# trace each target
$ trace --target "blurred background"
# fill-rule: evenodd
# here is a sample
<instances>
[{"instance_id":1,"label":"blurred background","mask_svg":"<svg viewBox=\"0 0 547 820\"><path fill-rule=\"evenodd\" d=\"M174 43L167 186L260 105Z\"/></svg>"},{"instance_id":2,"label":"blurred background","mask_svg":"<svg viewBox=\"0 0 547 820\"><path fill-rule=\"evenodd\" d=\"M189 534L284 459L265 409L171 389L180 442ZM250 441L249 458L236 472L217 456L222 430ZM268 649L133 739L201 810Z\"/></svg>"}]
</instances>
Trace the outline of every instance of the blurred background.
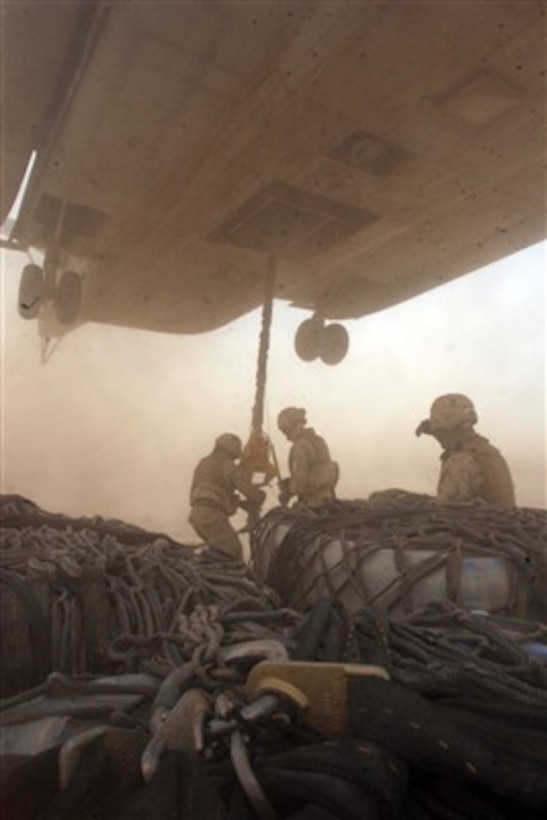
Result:
<instances>
[{"instance_id":1,"label":"blurred background","mask_svg":"<svg viewBox=\"0 0 547 820\"><path fill-rule=\"evenodd\" d=\"M192 544L198 541L187 521L189 488L193 469L220 432L233 431L245 440L250 430L261 316L259 310L215 332L185 337L88 324L63 338L46 363L40 361L40 342L35 324L19 318L16 305L19 274L26 261L24 255L2 250L1 279L2 327L1 492L22 494L49 511L73 515L95 515L127 521ZM309 423L326 439L342 470L338 491L340 498L365 498L373 491L394 487L434 494L441 450L435 440L413 435L435 396L447 392L465 392L475 403L479 418L477 429L502 451L511 467L520 506L546 507L546 394L546 244L541 244L395 307L347 324L351 345L346 360L336 366L298 361L293 349L294 332L306 314L283 303L275 303L266 391L266 428L284 469L289 445L275 427L277 412L288 403L307 408ZM276 504L276 493L272 488L266 506Z\"/></svg>"}]
</instances>

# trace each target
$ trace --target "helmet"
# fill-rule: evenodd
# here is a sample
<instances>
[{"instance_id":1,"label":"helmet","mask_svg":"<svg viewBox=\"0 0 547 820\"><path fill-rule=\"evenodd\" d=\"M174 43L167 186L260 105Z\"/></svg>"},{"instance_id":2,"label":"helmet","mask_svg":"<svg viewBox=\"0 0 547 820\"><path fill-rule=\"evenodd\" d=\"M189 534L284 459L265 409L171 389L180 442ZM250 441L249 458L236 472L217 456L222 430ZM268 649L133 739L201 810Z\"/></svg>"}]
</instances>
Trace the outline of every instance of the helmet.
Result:
<instances>
[{"instance_id":1,"label":"helmet","mask_svg":"<svg viewBox=\"0 0 547 820\"><path fill-rule=\"evenodd\" d=\"M304 408L288 407L278 413L277 424L280 431L286 434L291 432L290 431L300 422L306 423L306 414Z\"/></svg>"},{"instance_id":2,"label":"helmet","mask_svg":"<svg viewBox=\"0 0 547 820\"><path fill-rule=\"evenodd\" d=\"M230 433L224 433L216 438L214 447L222 450L227 453L230 457L235 459L241 457L242 447L242 441L237 435Z\"/></svg>"},{"instance_id":3,"label":"helmet","mask_svg":"<svg viewBox=\"0 0 547 820\"><path fill-rule=\"evenodd\" d=\"M477 422L478 418L473 404L469 398L462 394L446 394L435 399L431 406L429 420L432 431L450 431L462 427L469 427L473 425Z\"/></svg>"}]
</instances>

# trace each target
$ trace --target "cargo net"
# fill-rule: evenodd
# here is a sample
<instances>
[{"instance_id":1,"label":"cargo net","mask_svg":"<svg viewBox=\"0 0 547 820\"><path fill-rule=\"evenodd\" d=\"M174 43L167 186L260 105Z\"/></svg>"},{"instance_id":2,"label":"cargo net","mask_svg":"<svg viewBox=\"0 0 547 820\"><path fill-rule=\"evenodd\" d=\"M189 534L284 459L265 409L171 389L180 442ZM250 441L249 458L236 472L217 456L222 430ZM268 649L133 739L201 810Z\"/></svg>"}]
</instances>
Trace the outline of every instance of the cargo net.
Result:
<instances>
[{"instance_id":1,"label":"cargo net","mask_svg":"<svg viewBox=\"0 0 547 820\"><path fill-rule=\"evenodd\" d=\"M252 561L257 577L277 591L285 605L304 611L320 598L341 601L351 612L365 605L389 617L407 614L432 601L450 601L465 610L482 610L502 615L545 619L547 612L547 514L545 510L526 508L508 509L486 504L441 505L430 497L394 490L373 494L368 501L336 501L318 508L300 507L274 509L261 520L252 537Z\"/></svg>"},{"instance_id":2,"label":"cargo net","mask_svg":"<svg viewBox=\"0 0 547 820\"><path fill-rule=\"evenodd\" d=\"M398 493L361 502L338 502L319 510L274 510L260 522L253 537L255 577L249 569L208 549L197 553L166 538L118 522L47 515L24 499L3 498L2 599L2 670L35 672L39 657L47 671L55 648L54 668L65 667L34 688L0 702L0 736L15 758L0 757L0 788L8 816L22 820L92 820L352 820L543 820L547 814L547 734L546 625L511 613L464 609L456 581L452 600L438 583L422 601L415 598L413 586L400 587L399 568L392 562L382 583L397 595L379 598L360 580L348 583L347 576L360 570L359 553L404 550L405 539L414 544L421 563L446 578L446 564L431 562L431 543L449 553L459 542L463 560L470 545L472 558L505 558L515 567L514 581L544 590L545 513L533 510L445 509L422 497ZM351 685L333 700L332 719L344 729L332 735L318 731L292 703L272 712L247 697L242 682L259 657L280 662L277 673L282 679L291 661L311 664L311 681L319 674L318 662L343 663L352 670ZM62 714L80 720L79 735L58 726L54 749L21 752L41 739L37 719L53 722ZM152 718L166 710L165 726L179 726L168 747L155 757L156 771L147 783L141 777L143 759L165 730ZM311 560L331 541L346 543L336 554L343 573L334 585L313 586L314 576L329 576L329 562ZM194 723L198 691L208 694L207 731L199 741L180 738ZM534 596L520 592L508 602L525 611ZM378 677L354 673L359 663L387 673ZM15 649L30 642L33 653L14 656ZM111 676L89 675L97 667ZM297 600L301 613L287 606ZM277 582L276 593L263 583Z\"/></svg>"},{"instance_id":3,"label":"cargo net","mask_svg":"<svg viewBox=\"0 0 547 820\"><path fill-rule=\"evenodd\" d=\"M547 512L535 509L505 509L484 505L442 506L429 497L396 490L375 494L367 501L335 502L317 509L305 508L275 509L265 517L255 531L252 544L254 565L259 578L273 587L286 605L308 612L328 606L339 615L346 648L337 659L352 657L362 663L377 663L389 670L393 678L424 696L489 715L522 714L522 709L532 705L547 709ZM332 659L332 641L327 641L325 659ZM347 641L355 641L350 650Z\"/></svg>"},{"instance_id":4,"label":"cargo net","mask_svg":"<svg viewBox=\"0 0 547 820\"><path fill-rule=\"evenodd\" d=\"M281 606L278 597L271 589L258 585L246 565L211 548L196 550L161 534L155 534L120 521L98 518L74 518L45 512L25 498L7 495L0 497L1 532L0 537L0 617L2 625L0 658L2 696L31 688L53 671L67 675L107 673L148 673L161 679L183 666L189 680L197 676L201 682L208 680L208 670L215 667L217 679L208 681L211 687L223 680L239 679L225 659L231 657L228 648L246 641L284 641L290 648L292 632L304 616Z\"/></svg>"}]
</instances>

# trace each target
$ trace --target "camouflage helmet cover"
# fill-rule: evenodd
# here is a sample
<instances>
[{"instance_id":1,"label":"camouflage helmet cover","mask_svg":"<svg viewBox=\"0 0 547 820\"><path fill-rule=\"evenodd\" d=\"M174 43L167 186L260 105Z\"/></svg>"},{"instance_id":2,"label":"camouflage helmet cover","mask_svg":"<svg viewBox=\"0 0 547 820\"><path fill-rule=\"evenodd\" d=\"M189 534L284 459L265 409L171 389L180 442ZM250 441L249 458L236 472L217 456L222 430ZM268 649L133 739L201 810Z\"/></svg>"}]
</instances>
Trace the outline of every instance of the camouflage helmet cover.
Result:
<instances>
[{"instance_id":1,"label":"camouflage helmet cover","mask_svg":"<svg viewBox=\"0 0 547 820\"><path fill-rule=\"evenodd\" d=\"M436 398L431 406L429 420L432 431L450 431L462 427L470 427L477 423L478 417L474 406L471 400L465 395L453 393L455 394L446 394Z\"/></svg>"},{"instance_id":2,"label":"camouflage helmet cover","mask_svg":"<svg viewBox=\"0 0 547 820\"><path fill-rule=\"evenodd\" d=\"M216 438L215 443L215 448L221 449L233 458L238 458L241 456L242 448L242 441L237 435L230 433L223 433Z\"/></svg>"},{"instance_id":3,"label":"camouflage helmet cover","mask_svg":"<svg viewBox=\"0 0 547 820\"><path fill-rule=\"evenodd\" d=\"M294 428L297 423L301 422L306 423L306 413L303 408L291 407L287 407L280 411L278 415L277 422L278 427L281 432L286 433L290 432Z\"/></svg>"}]
</instances>

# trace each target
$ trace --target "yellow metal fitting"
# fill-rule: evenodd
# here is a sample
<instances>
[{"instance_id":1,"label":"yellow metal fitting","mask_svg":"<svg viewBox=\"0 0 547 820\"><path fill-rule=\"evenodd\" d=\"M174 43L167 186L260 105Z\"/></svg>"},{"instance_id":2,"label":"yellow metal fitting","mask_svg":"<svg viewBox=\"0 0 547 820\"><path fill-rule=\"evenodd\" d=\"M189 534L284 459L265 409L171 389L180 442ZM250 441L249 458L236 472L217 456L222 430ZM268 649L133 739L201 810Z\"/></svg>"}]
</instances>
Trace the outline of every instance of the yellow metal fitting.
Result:
<instances>
[{"instance_id":1,"label":"yellow metal fitting","mask_svg":"<svg viewBox=\"0 0 547 820\"><path fill-rule=\"evenodd\" d=\"M288 698L302 708L302 718L311 727L328 739L334 739L346 736L348 727L347 698L348 681L353 677L379 677L389 681L389 675L383 667L361 664L348 664L292 661L284 663L273 663L265 661L257 664L252 668L246 682L246 693L250 700L268 691Z\"/></svg>"}]
</instances>

